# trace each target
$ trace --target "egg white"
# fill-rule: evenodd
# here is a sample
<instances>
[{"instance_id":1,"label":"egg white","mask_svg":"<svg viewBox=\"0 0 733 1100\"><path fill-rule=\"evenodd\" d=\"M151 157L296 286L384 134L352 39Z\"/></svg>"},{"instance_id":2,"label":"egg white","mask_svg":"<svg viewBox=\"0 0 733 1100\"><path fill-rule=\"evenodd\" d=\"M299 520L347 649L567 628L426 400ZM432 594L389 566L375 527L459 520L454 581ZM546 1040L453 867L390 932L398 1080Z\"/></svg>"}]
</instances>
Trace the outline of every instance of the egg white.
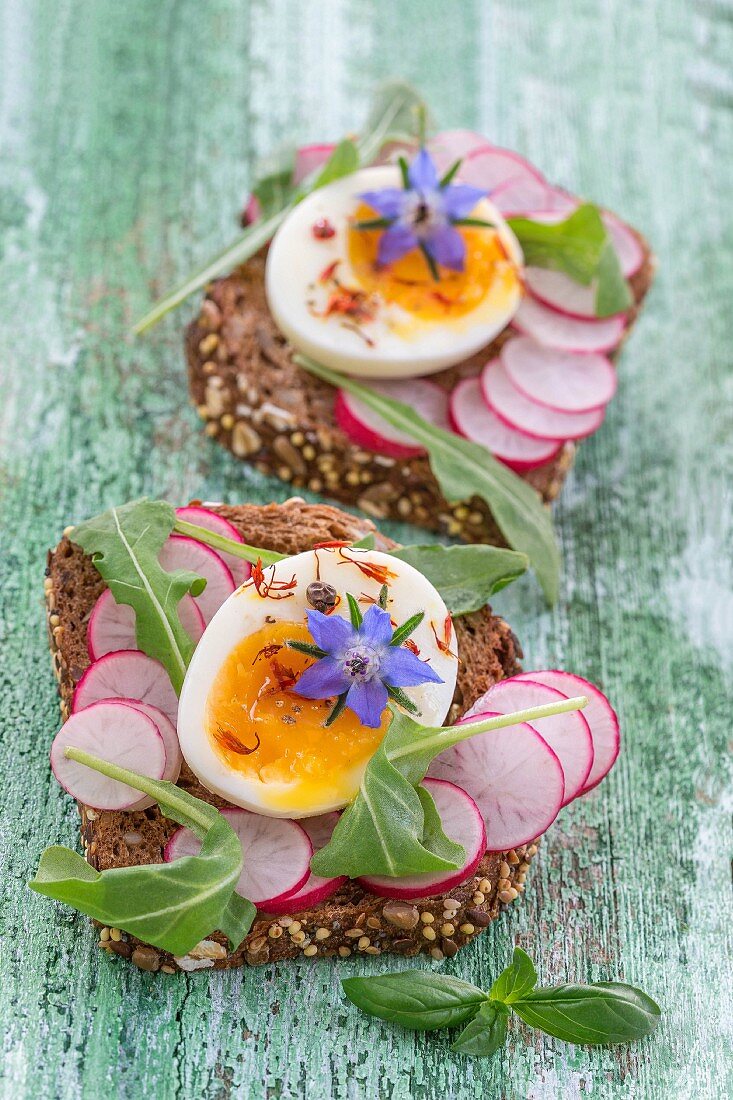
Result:
<instances>
[{"instance_id":1,"label":"egg white","mask_svg":"<svg viewBox=\"0 0 733 1100\"><path fill-rule=\"evenodd\" d=\"M448 321L419 319L393 303L381 303L376 319L360 323L361 334L343 326L343 316L319 317L309 307L319 296L318 276L335 260L339 260L338 277L345 286L358 287L359 281L348 259L348 225L358 204L358 195L364 191L401 186L400 170L393 165L363 169L315 191L295 207L278 230L269 249L266 268L266 289L268 305L279 328L297 349L320 362L346 374L376 378L408 377L432 373L461 361L482 349L508 324L520 304L521 290L518 284L511 295L498 298L489 291L472 311ZM519 265L523 260L519 242L491 201L481 200L472 215L495 224L508 255ZM323 218L335 229L334 237L324 240L313 237L312 226ZM370 337L371 347L363 337Z\"/></svg>"},{"instance_id":2,"label":"egg white","mask_svg":"<svg viewBox=\"0 0 733 1100\"><path fill-rule=\"evenodd\" d=\"M382 584L365 576L356 565L345 561L337 550L320 549L287 558L265 571L267 582L296 580L293 597L279 600L260 597L252 583L243 585L225 601L210 623L198 645L187 672L180 697L178 731L181 749L188 765L205 787L233 804L266 815L278 817L307 817L339 809L346 803L342 799L316 803L306 809L289 808L286 797L289 785L252 778L230 768L214 747L206 729L206 703L216 677L232 650L245 638L264 628L269 620L306 623L306 588L317 578L333 586L343 599L336 613L348 618L345 592L377 598ZM347 549L348 555L362 562L385 566L397 575L389 581L389 613L399 625L421 609L426 616L412 635L421 655L442 678L443 684L428 683L405 690L420 712L419 720L426 725L442 725L454 695L458 659L439 650L431 622L442 640L447 608L433 585L412 566L379 551ZM364 773L362 767L353 769L345 780L354 794ZM456 637L451 638L451 650L457 655Z\"/></svg>"}]
</instances>

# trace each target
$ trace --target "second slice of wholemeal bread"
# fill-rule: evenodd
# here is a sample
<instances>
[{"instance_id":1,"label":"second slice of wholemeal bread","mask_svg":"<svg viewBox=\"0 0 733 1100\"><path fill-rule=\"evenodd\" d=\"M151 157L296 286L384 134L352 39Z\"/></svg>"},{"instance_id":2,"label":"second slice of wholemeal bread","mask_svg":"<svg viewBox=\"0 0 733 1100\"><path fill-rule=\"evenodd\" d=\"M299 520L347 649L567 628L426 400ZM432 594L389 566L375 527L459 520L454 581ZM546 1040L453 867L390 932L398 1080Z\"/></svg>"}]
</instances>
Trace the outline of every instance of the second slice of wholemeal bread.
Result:
<instances>
[{"instance_id":1,"label":"second slice of wholemeal bread","mask_svg":"<svg viewBox=\"0 0 733 1100\"><path fill-rule=\"evenodd\" d=\"M241 947L229 953L222 936L215 934L187 957L178 960L117 930L102 929L100 945L148 970L218 968L285 960L305 953L307 957L393 951L410 955L429 950L436 959L451 955L492 921L503 903L513 900L523 888L524 874L537 846L529 846L501 856L487 853L473 878L449 894L414 903L389 902L365 891L352 881L320 905L289 918L269 918L261 913ZM105 585L90 559L65 536L49 556L45 583L51 651L60 691L62 715L68 714L76 684L89 663L86 634L89 615ZM378 548L387 549L395 544L377 532L372 523L323 504L308 504L296 499L281 505L215 506L215 510L235 525L249 544L286 553L298 553L327 540L357 540L372 531ZM87 860L98 869L162 862L165 844L176 827L155 808L135 813L96 811L80 805L82 839ZM494 683L518 670L520 647L508 624L487 609L456 619L455 628L461 658L451 717L457 717ZM219 807L227 804L202 787L184 763L179 786Z\"/></svg>"}]
</instances>

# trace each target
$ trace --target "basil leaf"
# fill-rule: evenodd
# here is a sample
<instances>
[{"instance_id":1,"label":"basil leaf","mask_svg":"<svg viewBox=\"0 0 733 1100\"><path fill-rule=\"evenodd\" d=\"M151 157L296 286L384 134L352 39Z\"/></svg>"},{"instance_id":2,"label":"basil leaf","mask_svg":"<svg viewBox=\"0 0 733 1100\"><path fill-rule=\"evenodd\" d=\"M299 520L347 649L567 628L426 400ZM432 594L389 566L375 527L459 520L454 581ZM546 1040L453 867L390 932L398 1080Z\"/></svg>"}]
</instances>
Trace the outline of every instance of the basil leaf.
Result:
<instances>
[{"instance_id":1,"label":"basil leaf","mask_svg":"<svg viewBox=\"0 0 733 1100\"><path fill-rule=\"evenodd\" d=\"M203 841L200 854L169 863L95 871L79 854L65 847L51 846L42 854L36 876L28 885L36 892L65 903L103 923L121 929L175 955L185 955L217 928L226 934L233 949L239 945L251 926L257 911L251 902L234 893L243 866L242 844L224 816L216 808L196 798L171 783L152 780L83 754L78 759L156 798L164 815L194 831Z\"/></svg>"},{"instance_id":2,"label":"basil leaf","mask_svg":"<svg viewBox=\"0 0 733 1100\"><path fill-rule=\"evenodd\" d=\"M344 139L336 147L316 178L312 186L313 191L354 172L359 168L360 162L359 150L351 139Z\"/></svg>"},{"instance_id":3,"label":"basil leaf","mask_svg":"<svg viewBox=\"0 0 733 1100\"><path fill-rule=\"evenodd\" d=\"M537 974L533 963L529 956L520 947L515 947L512 962L499 976L494 982L488 995L494 1000L509 1004L529 994L535 987L537 980Z\"/></svg>"},{"instance_id":4,"label":"basil leaf","mask_svg":"<svg viewBox=\"0 0 733 1100\"><path fill-rule=\"evenodd\" d=\"M211 281L226 274L256 254L272 237L294 205L318 186L351 172L361 165L368 165L389 141L415 140L417 132L417 120L422 101L416 92L403 82L389 82L379 91L363 133L355 144L359 160L354 164L351 153L338 147L315 181L306 181L297 188L286 186L284 161L275 166L267 177L255 186L255 194L262 190L269 216L244 230L238 239L167 295L155 303L146 315L134 325L132 332L139 335L158 322L161 318ZM335 174L338 166L341 170L340 175Z\"/></svg>"},{"instance_id":5,"label":"basil leaf","mask_svg":"<svg viewBox=\"0 0 733 1100\"><path fill-rule=\"evenodd\" d=\"M456 617L481 609L497 591L514 581L526 571L528 564L526 555L513 551L481 544L447 546L437 544L406 546L389 552L394 556L412 565L430 581L439 592L451 614Z\"/></svg>"},{"instance_id":6,"label":"basil leaf","mask_svg":"<svg viewBox=\"0 0 733 1100\"><path fill-rule=\"evenodd\" d=\"M642 991L625 983L601 982L590 985L563 985L552 988L541 988L512 1003L513 1010L528 1024L564 1041L579 1044L613 1044L641 1038L651 1033L659 1022L661 1011L658 1005Z\"/></svg>"},{"instance_id":7,"label":"basil leaf","mask_svg":"<svg viewBox=\"0 0 733 1100\"><path fill-rule=\"evenodd\" d=\"M344 875L354 878L363 875L384 875L392 877L423 872L455 869L461 865L465 854L462 846L454 845L455 858L449 859L430 850L423 842L425 827L425 804L413 785L387 759L383 743L368 762L356 798L341 816L328 844L314 855L311 861L311 868L314 874L325 877ZM437 815L433 805L431 841L436 844L435 821ZM436 847L441 848L440 839L445 838L441 828Z\"/></svg>"},{"instance_id":8,"label":"basil leaf","mask_svg":"<svg viewBox=\"0 0 733 1100\"><path fill-rule=\"evenodd\" d=\"M341 981L346 997L355 1005L368 1014L413 1030L430 1030L457 1025L467 1021L486 1000L486 994L471 984L446 975L417 970L410 970L398 973L389 973L372 977L354 977Z\"/></svg>"},{"instance_id":9,"label":"basil leaf","mask_svg":"<svg viewBox=\"0 0 733 1100\"><path fill-rule=\"evenodd\" d=\"M334 386L347 390L355 395L393 426L407 433L427 450L431 468L447 501L461 501L476 495L489 506L499 527L510 546L527 554L549 602L554 603L557 597L559 577L559 553L549 514L536 490L495 459L486 448L428 423L408 405L378 393L355 379L338 373L305 356L295 355L294 360L306 370Z\"/></svg>"},{"instance_id":10,"label":"basil leaf","mask_svg":"<svg viewBox=\"0 0 733 1100\"><path fill-rule=\"evenodd\" d=\"M622 276L618 259L598 210L594 204L587 203L581 205L563 221L553 224L540 223L523 217L509 219L509 224L519 241L523 251L526 264L559 270L582 285L589 285L596 279L596 315L603 317L629 309L632 300L629 288Z\"/></svg>"},{"instance_id":11,"label":"basil leaf","mask_svg":"<svg viewBox=\"0 0 733 1100\"><path fill-rule=\"evenodd\" d=\"M75 527L70 538L87 553L111 590L117 602L131 606L135 613L137 645L144 653L160 662L166 669L176 692L180 693L185 673L194 651L194 643L181 624L177 606L186 593L200 594L206 582L192 572L181 570L169 573L159 564L158 555L175 525L175 511L168 502L141 500L108 511Z\"/></svg>"},{"instance_id":12,"label":"basil leaf","mask_svg":"<svg viewBox=\"0 0 733 1100\"><path fill-rule=\"evenodd\" d=\"M489 1000L483 1003L474 1017L466 1026L451 1047L453 1051L474 1056L491 1057L506 1044L507 1028L510 1012L503 1004Z\"/></svg>"}]
</instances>

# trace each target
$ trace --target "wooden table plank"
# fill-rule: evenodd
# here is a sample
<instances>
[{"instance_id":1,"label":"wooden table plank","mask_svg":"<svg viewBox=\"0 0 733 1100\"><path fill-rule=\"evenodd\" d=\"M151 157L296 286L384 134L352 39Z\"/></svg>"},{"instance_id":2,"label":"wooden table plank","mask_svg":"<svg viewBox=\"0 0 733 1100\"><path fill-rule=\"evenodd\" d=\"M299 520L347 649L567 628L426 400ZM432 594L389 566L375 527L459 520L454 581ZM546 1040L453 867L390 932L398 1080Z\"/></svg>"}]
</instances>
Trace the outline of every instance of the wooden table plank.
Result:
<instances>
[{"instance_id":1,"label":"wooden table plank","mask_svg":"<svg viewBox=\"0 0 733 1100\"><path fill-rule=\"evenodd\" d=\"M0 6L0 359L4 397L0 411L3 524L0 692L2 773L5 777L0 1005L3 1091L14 1097L411 1097L515 1096L712 1097L731 1095L730 739L733 612L731 543L733 227L728 213L733 144L730 0L536 3L361 0L160 1L4 0ZM181 312L140 342L127 337L130 322L159 291L227 240L256 155L285 139L332 137L357 124L374 80L396 72L418 81L444 124L474 126L533 157L551 178L612 206L646 229L660 258L660 278L623 359L621 388L602 430L584 447L556 514L566 561L561 602L551 613L529 580L496 599L526 644L528 666L567 666L601 681L620 709L625 749L615 773L592 797L564 812L532 874L526 901L445 968L472 981L489 982L519 941L538 958L542 979L622 977L640 983L665 1005L665 1023L653 1040L616 1051L578 1050L515 1028L507 1056L489 1063L451 1056L443 1036L412 1036L362 1018L339 997L340 976L375 970L365 959L213 975L149 976L99 954L86 921L24 889L43 845L75 836L75 813L48 773L47 750L59 716L44 644L40 584L44 553L66 523L138 494L283 500L288 488L245 469L204 437L182 395Z\"/></svg>"}]
</instances>

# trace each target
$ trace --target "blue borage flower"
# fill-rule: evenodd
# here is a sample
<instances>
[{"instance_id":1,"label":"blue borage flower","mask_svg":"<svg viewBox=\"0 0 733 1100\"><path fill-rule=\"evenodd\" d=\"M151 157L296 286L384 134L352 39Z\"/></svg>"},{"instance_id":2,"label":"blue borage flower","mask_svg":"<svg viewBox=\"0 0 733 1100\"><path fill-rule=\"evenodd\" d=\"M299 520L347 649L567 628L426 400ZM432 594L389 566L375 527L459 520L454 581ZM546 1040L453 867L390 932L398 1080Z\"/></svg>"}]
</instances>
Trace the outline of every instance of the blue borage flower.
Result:
<instances>
[{"instance_id":1,"label":"blue borage flower","mask_svg":"<svg viewBox=\"0 0 733 1100\"><path fill-rule=\"evenodd\" d=\"M418 711L402 689L428 682L444 683L431 667L402 645L423 619L424 612L418 613L401 626L393 630L389 614L379 605L371 605L363 616L354 597L347 594L352 623L336 614L326 615L317 610L307 610L308 626L315 644L289 641L290 647L318 659L301 674L293 689L298 694L309 699L325 699L336 696L337 701L326 723L330 725L346 706L355 713L363 725L373 728L380 727L382 713L390 697L412 713ZM383 588L382 603L387 596Z\"/></svg>"},{"instance_id":2,"label":"blue borage flower","mask_svg":"<svg viewBox=\"0 0 733 1100\"><path fill-rule=\"evenodd\" d=\"M468 185L450 183L461 164L458 160L440 180L434 162L426 149L422 147L409 167L401 159L404 187L363 192L359 197L382 216L371 221L356 222L356 227L362 229L384 229L379 241L377 260L381 266L393 263L418 247L422 252L435 279L439 278L438 265L457 271L464 271L466 250L465 242L456 225L475 225L491 227L489 222L467 217L487 192Z\"/></svg>"}]
</instances>

